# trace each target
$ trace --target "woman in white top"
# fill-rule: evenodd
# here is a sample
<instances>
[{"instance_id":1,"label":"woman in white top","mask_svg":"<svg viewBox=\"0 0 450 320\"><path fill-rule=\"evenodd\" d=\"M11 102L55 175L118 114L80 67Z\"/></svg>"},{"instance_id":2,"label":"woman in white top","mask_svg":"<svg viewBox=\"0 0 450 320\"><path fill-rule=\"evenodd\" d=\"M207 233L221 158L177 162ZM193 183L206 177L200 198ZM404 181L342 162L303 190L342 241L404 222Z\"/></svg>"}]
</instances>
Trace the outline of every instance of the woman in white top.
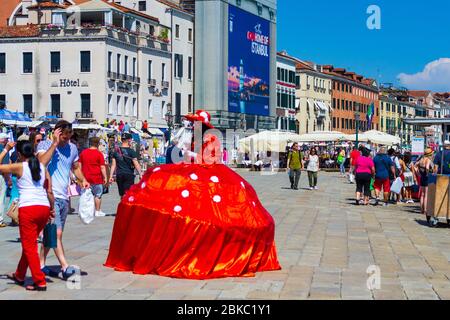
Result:
<instances>
[{"instance_id":1,"label":"woman in white top","mask_svg":"<svg viewBox=\"0 0 450 320\"><path fill-rule=\"evenodd\" d=\"M19 160L17 163L6 165L0 165L0 174L11 174L17 177L17 184L19 191L19 228L22 247L22 255L15 273L8 275L9 279L13 280L16 284L23 285L28 267L30 268L34 284L25 287L27 290L46 291L46 282L44 273L41 271L37 241L38 236L48 222L51 217L54 217L54 200L49 172L38 160L35 156L33 145L30 141L19 141L16 147L18 152ZM15 146L15 142L9 142L0 155L0 162L6 154Z\"/></svg>"},{"instance_id":2,"label":"woman in white top","mask_svg":"<svg viewBox=\"0 0 450 320\"><path fill-rule=\"evenodd\" d=\"M315 148L313 146L310 151L309 155L307 159L308 163L307 168L310 190L317 190L317 177L319 169L319 157Z\"/></svg>"}]
</instances>

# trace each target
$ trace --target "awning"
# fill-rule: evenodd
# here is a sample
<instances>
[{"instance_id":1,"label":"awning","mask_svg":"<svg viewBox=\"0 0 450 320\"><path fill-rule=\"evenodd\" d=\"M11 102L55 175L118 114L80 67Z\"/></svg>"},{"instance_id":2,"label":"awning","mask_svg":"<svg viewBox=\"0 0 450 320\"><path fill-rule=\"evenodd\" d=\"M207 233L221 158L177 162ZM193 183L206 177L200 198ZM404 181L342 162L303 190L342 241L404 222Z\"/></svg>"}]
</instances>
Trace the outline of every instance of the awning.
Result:
<instances>
[{"instance_id":1,"label":"awning","mask_svg":"<svg viewBox=\"0 0 450 320\"><path fill-rule=\"evenodd\" d=\"M162 131L158 128L148 128L148 131L153 135L163 136L164 135L163 131Z\"/></svg>"},{"instance_id":2,"label":"awning","mask_svg":"<svg viewBox=\"0 0 450 320\"><path fill-rule=\"evenodd\" d=\"M112 132L113 130L113 129L101 126L102 125L94 124L73 124L72 127L73 129L88 130L102 130Z\"/></svg>"},{"instance_id":3,"label":"awning","mask_svg":"<svg viewBox=\"0 0 450 320\"><path fill-rule=\"evenodd\" d=\"M4 120L0 120L0 124L1 123L12 126L25 127L30 127L33 122L34 121L24 121L14 120L10 120L2 119Z\"/></svg>"},{"instance_id":4,"label":"awning","mask_svg":"<svg viewBox=\"0 0 450 320\"><path fill-rule=\"evenodd\" d=\"M320 110L324 112L327 112L328 110L328 109L324 103L320 101L314 101L315 106Z\"/></svg>"}]
</instances>

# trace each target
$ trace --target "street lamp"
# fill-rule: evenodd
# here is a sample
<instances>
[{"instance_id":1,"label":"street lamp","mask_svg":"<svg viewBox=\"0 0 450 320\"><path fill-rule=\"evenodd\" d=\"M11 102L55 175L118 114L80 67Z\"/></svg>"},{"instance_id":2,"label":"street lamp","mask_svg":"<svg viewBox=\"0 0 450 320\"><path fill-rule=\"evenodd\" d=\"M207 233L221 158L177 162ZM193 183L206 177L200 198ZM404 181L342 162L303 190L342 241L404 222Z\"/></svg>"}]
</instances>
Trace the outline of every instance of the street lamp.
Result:
<instances>
[{"instance_id":1,"label":"street lamp","mask_svg":"<svg viewBox=\"0 0 450 320\"><path fill-rule=\"evenodd\" d=\"M359 105L357 108L357 111L355 111L355 124L356 134L356 138L355 145L357 149L358 147L358 143L359 143L358 139L358 135L359 123L360 118Z\"/></svg>"},{"instance_id":2,"label":"street lamp","mask_svg":"<svg viewBox=\"0 0 450 320\"><path fill-rule=\"evenodd\" d=\"M172 114L170 108L165 115L165 120L167 124L168 128L168 137L169 135L168 141L170 145L171 139L171 132L174 125L174 121L173 123L174 118Z\"/></svg>"}]
</instances>

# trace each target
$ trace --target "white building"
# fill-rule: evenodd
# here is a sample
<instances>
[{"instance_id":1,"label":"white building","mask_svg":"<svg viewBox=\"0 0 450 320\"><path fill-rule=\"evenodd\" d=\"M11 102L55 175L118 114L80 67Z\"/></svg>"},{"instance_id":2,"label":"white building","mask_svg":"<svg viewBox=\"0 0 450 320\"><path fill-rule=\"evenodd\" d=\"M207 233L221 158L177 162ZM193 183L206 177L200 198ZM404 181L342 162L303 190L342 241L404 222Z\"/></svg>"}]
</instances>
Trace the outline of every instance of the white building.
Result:
<instances>
[{"instance_id":1,"label":"white building","mask_svg":"<svg viewBox=\"0 0 450 320\"><path fill-rule=\"evenodd\" d=\"M171 98L171 109L172 113L175 117L175 123L180 123L182 115L193 112L194 106L194 100L193 96L194 86L194 16L180 7L175 0L116 0L116 2L121 1L121 5L147 14L153 16L158 17L160 24L169 30L169 36L172 52L170 80L171 84L170 94Z\"/></svg>"},{"instance_id":2,"label":"white building","mask_svg":"<svg viewBox=\"0 0 450 320\"><path fill-rule=\"evenodd\" d=\"M45 27L38 27L36 6L27 7L30 26L12 26L0 29L0 100L4 100L7 108L13 111L23 111L37 118L44 115L51 115L71 121L75 119L94 119L101 123L106 119L122 119L131 123L138 119L148 119L151 127L163 128L167 126L164 116L170 106L171 98L171 50L170 33L167 27L161 24L159 19L135 10L101 0L93 0L78 5L73 14L74 6L65 8L55 4L39 10L43 13L40 23Z\"/></svg>"},{"instance_id":3,"label":"white building","mask_svg":"<svg viewBox=\"0 0 450 320\"><path fill-rule=\"evenodd\" d=\"M294 58L290 56L285 51L277 53L277 81L276 83L277 89L276 128L279 130L296 132L297 130L295 115L296 115L295 99L296 91L296 65L298 61Z\"/></svg>"}]
</instances>

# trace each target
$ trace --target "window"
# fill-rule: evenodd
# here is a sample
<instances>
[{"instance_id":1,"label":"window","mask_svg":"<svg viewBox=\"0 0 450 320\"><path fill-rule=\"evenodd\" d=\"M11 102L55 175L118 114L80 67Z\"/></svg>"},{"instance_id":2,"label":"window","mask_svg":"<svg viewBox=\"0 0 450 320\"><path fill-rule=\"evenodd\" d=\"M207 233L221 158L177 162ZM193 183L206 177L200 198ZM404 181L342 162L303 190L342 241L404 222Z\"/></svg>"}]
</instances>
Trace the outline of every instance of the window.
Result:
<instances>
[{"instance_id":1,"label":"window","mask_svg":"<svg viewBox=\"0 0 450 320\"><path fill-rule=\"evenodd\" d=\"M32 112L32 95L30 94L27 94L23 95L23 109L25 114L28 114Z\"/></svg>"},{"instance_id":2,"label":"window","mask_svg":"<svg viewBox=\"0 0 450 320\"><path fill-rule=\"evenodd\" d=\"M175 37L178 39L180 36L180 27L177 23L175 26Z\"/></svg>"},{"instance_id":3,"label":"window","mask_svg":"<svg viewBox=\"0 0 450 320\"><path fill-rule=\"evenodd\" d=\"M56 115L60 113L60 95L58 94L52 94L51 97L51 111L52 115Z\"/></svg>"},{"instance_id":4,"label":"window","mask_svg":"<svg viewBox=\"0 0 450 320\"><path fill-rule=\"evenodd\" d=\"M175 123L180 123L181 121L181 93L175 93L175 112L174 116Z\"/></svg>"},{"instance_id":5,"label":"window","mask_svg":"<svg viewBox=\"0 0 450 320\"><path fill-rule=\"evenodd\" d=\"M188 94L188 113L192 113L192 94Z\"/></svg>"},{"instance_id":6,"label":"window","mask_svg":"<svg viewBox=\"0 0 450 320\"><path fill-rule=\"evenodd\" d=\"M165 63L162 63L162 81L165 81L166 65Z\"/></svg>"},{"instance_id":7,"label":"window","mask_svg":"<svg viewBox=\"0 0 450 320\"><path fill-rule=\"evenodd\" d=\"M128 101L128 97L125 96L124 99L124 103L125 115L130 115L129 110Z\"/></svg>"},{"instance_id":8,"label":"window","mask_svg":"<svg viewBox=\"0 0 450 320\"><path fill-rule=\"evenodd\" d=\"M112 70L112 52L108 52L108 72L111 72Z\"/></svg>"},{"instance_id":9,"label":"window","mask_svg":"<svg viewBox=\"0 0 450 320\"><path fill-rule=\"evenodd\" d=\"M191 80L192 80L192 57L188 57L188 79Z\"/></svg>"},{"instance_id":10,"label":"window","mask_svg":"<svg viewBox=\"0 0 450 320\"><path fill-rule=\"evenodd\" d=\"M23 73L32 73L33 71L33 53L31 52L24 52L23 55Z\"/></svg>"},{"instance_id":11,"label":"window","mask_svg":"<svg viewBox=\"0 0 450 320\"><path fill-rule=\"evenodd\" d=\"M122 96L117 96L117 113L118 115L122 115L121 97Z\"/></svg>"},{"instance_id":12,"label":"window","mask_svg":"<svg viewBox=\"0 0 450 320\"><path fill-rule=\"evenodd\" d=\"M136 76L136 58L133 58L132 71L132 75L134 79Z\"/></svg>"},{"instance_id":13,"label":"window","mask_svg":"<svg viewBox=\"0 0 450 320\"><path fill-rule=\"evenodd\" d=\"M165 101L162 101L161 104L161 119L164 119L166 112L165 105Z\"/></svg>"},{"instance_id":14,"label":"window","mask_svg":"<svg viewBox=\"0 0 450 320\"><path fill-rule=\"evenodd\" d=\"M141 11L146 11L146 1L139 1L138 6L138 10Z\"/></svg>"},{"instance_id":15,"label":"window","mask_svg":"<svg viewBox=\"0 0 450 320\"><path fill-rule=\"evenodd\" d=\"M336 119L334 116L332 121L333 123L333 128L336 128Z\"/></svg>"},{"instance_id":16,"label":"window","mask_svg":"<svg viewBox=\"0 0 450 320\"><path fill-rule=\"evenodd\" d=\"M90 72L91 70L91 63L90 59L91 59L90 55L90 51L81 51L80 54L80 60L81 72Z\"/></svg>"},{"instance_id":17,"label":"window","mask_svg":"<svg viewBox=\"0 0 450 320\"><path fill-rule=\"evenodd\" d=\"M278 66L277 71L277 80L280 81L281 81L281 70Z\"/></svg>"},{"instance_id":18,"label":"window","mask_svg":"<svg viewBox=\"0 0 450 320\"><path fill-rule=\"evenodd\" d=\"M189 28L188 31L188 41L191 42L193 41L193 32L192 28Z\"/></svg>"},{"instance_id":19,"label":"window","mask_svg":"<svg viewBox=\"0 0 450 320\"><path fill-rule=\"evenodd\" d=\"M341 118L341 129L344 129L344 118Z\"/></svg>"},{"instance_id":20,"label":"window","mask_svg":"<svg viewBox=\"0 0 450 320\"><path fill-rule=\"evenodd\" d=\"M124 74L127 75L128 75L128 56L125 56L124 63Z\"/></svg>"},{"instance_id":21,"label":"window","mask_svg":"<svg viewBox=\"0 0 450 320\"><path fill-rule=\"evenodd\" d=\"M137 116L136 100L136 98L133 98L132 101L132 114L133 116Z\"/></svg>"},{"instance_id":22,"label":"window","mask_svg":"<svg viewBox=\"0 0 450 320\"><path fill-rule=\"evenodd\" d=\"M50 71L53 73L57 73L60 72L60 52L50 52L51 62L50 61L51 69Z\"/></svg>"},{"instance_id":23,"label":"window","mask_svg":"<svg viewBox=\"0 0 450 320\"><path fill-rule=\"evenodd\" d=\"M0 53L0 73L6 73L6 53Z\"/></svg>"},{"instance_id":24,"label":"window","mask_svg":"<svg viewBox=\"0 0 450 320\"><path fill-rule=\"evenodd\" d=\"M295 82L297 90L298 89L300 89L300 76L296 76L296 82Z\"/></svg>"},{"instance_id":25,"label":"window","mask_svg":"<svg viewBox=\"0 0 450 320\"><path fill-rule=\"evenodd\" d=\"M149 31L150 35L154 35L155 29L155 27L151 25L150 25L149 29L151 29Z\"/></svg>"},{"instance_id":26,"label":"window","mask_svg":"<svg viewBox=\"0 0 450 320\"><path fill-rule=\"evenodd\" d=\"M153 79L152 68L152 62L150 59L148 62L148 77L149 81L151 79Z\"/></svg>"},{"instance_id":27,"label":"window","mask_svg":"<svg viewBox=\"0 0 450 320\"><path fill-rule=\"evenodd\" d=\"M90 94L81 94L81 107L82 117L88 117L88 115L86 114L90 113L91 109L91 99Z\"/></svg>"},{"instance_id":28,"label":"window","mask_svg":"<svg viewBox=\"0 0 450 320\"><path fill-rule=\"evenodd\" d=\"M0 94L0 108L4 108L6 105L6 95L4 94Z\"/></svg>"},{"instance_id":29,"label":"window","mask_svg":"<svg viewBox=\"0 0 450 320\"><path fill-rule=\"evenodd\" d=\"M148 117L151 118L153 117L152 100L152 99L149 99L148 102Z\"/></svg>"},{"instance_id":30,"label":"window","mask_svg":"<svg viewBox=\"0 0 450 320\"><path fill-rule=\"evenodd\" d=\"M121 56L120 54L117 54L117 59L116 72L118 76L120 73Z\"/></svg>"},{"instance_id":31,"label":"window","mask_svg":"<svg viewBox=\"0 0 450 320\"><path fill-rule=\"evenodd\" d=\"M183 56L179 54L175 54L175 58L174 77L178 78L182 78L183 76Z\"/></svg>"},{"instance_id":32,"label":"window","mask_svg":"<svg viewBox=\"0 0 450 320\"><path fill-rule=\"evenodd\" d=\"M114 114L114 112L112 102L112 95L110 94L108 94L108 114Z\"/></svg>"}]
</instances>

